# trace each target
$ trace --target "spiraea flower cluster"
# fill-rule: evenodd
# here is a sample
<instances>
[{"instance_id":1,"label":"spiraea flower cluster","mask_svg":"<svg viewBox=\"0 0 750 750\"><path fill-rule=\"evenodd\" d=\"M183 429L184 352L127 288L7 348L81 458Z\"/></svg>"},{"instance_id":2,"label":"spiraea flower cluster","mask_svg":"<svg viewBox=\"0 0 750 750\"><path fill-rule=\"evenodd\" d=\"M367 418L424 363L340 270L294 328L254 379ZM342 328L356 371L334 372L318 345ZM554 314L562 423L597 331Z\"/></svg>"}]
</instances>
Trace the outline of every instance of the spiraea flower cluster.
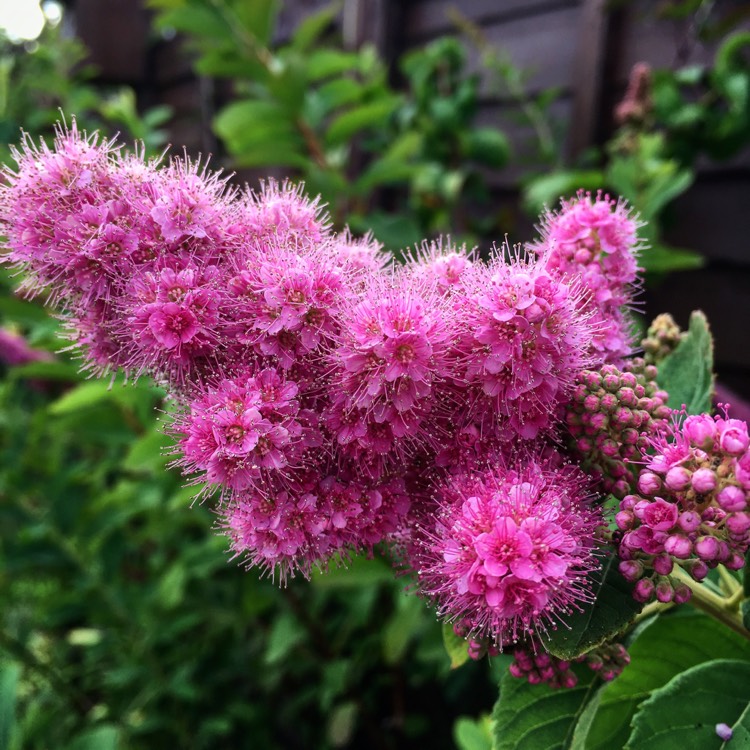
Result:
<instances>
[{"instance_id":1,"label":"spiraea flower cluster","mask_svg":"<svg viewBox=\"0 0 750 750\"><path fill-rule=\"evenodd\" d=\"M548 212L542 217L542 237L533 247L544 259L544 265L552 273L567 280L580 279L586 292L580 302L580 310L589 313L597 324L595 334L589 343L590 347L603 362L619 365L633 350L632 324L628 316L628 307L632 305L637 289L637 257L640 244L637 236L638 222L626 205L599 194L579 193L575 199L563 203L562 211Z\"/></svg>"},{"instance_id":2,"label":"spiraea flower cluster","mask_svg":"<svg viewBox=\"0 0 750 750\"><path fill-rule=\"evenodd\" d=\"M293 185L268 182L257 192L233 189L224 178L187 159L162 164L81 133L74 126L60 130L53 147L26 142L0 184L0 229L7 239L5 261L23 271L25 293L42 296L56 307L84 369L96 374L154 377L177 406L169 430L175 441L173 462L215 507L234 556L284 581L386 543L419 592L468 642L473 656L518 646L515 671L535 680L571 685L569 666L544 652L544 637L594 601L593 575L613 552L600 500L609 491L621 497L622 571L641 598L686 599L669 574L676 563L697 580L718 562L737 568L748 545L750 473L747 430L731 419L700 417L667 427L666 394L655 384L656 369L634 359L628 311L638 287L638 222L624 203L582 194L543 219L541 238L527 249L496 248L489 259L444 240L422 244L398 266L373 238L335 232L321 205ZM620 653L589 657L607 676L626 660Z\"/></svg>"},{"instance_id":3,"label":"spiraea flower cluster","mask_svg":"<svg viewBox=\"0 0 750 750\"><path fill-rule=\"evenodd\" d=\"M663 602L688 600L692 592L674 573L679 568L697 582L703 580L711 569L720 564L731 570L742 568L750 540L750 458L748 430L744 422L719 416L697 415L675 420L662 426L650 440L653 450L639 476L636 491L622 499L616 521L623 535L619 551L621 559L620 570L627 579L636 582L634 594L641 601L656 599Z\"/></svg>"}]
</instances>

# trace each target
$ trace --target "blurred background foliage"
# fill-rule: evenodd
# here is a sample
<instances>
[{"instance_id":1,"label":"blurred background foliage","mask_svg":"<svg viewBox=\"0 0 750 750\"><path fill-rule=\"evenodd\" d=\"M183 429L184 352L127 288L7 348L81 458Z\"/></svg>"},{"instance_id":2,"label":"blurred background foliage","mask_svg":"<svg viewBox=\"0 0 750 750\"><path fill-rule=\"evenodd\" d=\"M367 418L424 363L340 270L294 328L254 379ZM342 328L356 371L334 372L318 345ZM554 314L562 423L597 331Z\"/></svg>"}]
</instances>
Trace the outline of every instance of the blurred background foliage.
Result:
<instances>
[{"instance_id":1,"label":"blurred background foliage","mask_svg":"<svg viewBox=\"0 0 750 750\"><path fill-rule=\"evenodd\" d=\"M58 324L41 305L14 297L12 275L5 271L0 299L2 378L0 385L0 610L0 747L12 750L143 748L394 748L419 747L489 750L489 719L504 658L452 670L439 627L422 602L403 593L408 581L394 581L387 559L355 559L348 568L281 588L228 560L223 539L215 534L210 503L190 505L193 492L169 466L169 447L158 422L169 409L162 392L143 381L133 387L83 380L57 339ZM335 29L336 4L304 19L286 40L278 43L276 3L269 0L150 0L156 29L176 31L189 43L198 75L225 80L234 95L212 122L228 167L294 175L327 202L337 226L372 232L394 252L439 232L471 244L502 236L502 215L493 204L487 180L492 171L526 164L500 129L477 123L480 75L468 72L468 50L477 49L488 84L512 97L529 126L539 168L524 171L522 202L530 217L578 188L607 186L630 201L649 222L646 267L657 274L700 265L700 255L664 244L660 224L672 201L691 185L699 158L729 159L750 141L750 35L731 26L715 31L721 43L712 66L635 73L611 141L569 165L563 156L562 132L550 111L558 91L527 94L524 75L466 19L455 15L455 33L404 54L390 70L373 46L344 49ZM75 113L84 127L141 139L152 154L164 146L168 108L139 111L133 90L98 87L81 43L48 24L37 42L25 45L0 39L0 160L12 164L5 142L17 142L19 127L36 137L47 137L60 112ZM684 12L688 3L671 3L670 12Z\"/></svg>"}]
</instances>

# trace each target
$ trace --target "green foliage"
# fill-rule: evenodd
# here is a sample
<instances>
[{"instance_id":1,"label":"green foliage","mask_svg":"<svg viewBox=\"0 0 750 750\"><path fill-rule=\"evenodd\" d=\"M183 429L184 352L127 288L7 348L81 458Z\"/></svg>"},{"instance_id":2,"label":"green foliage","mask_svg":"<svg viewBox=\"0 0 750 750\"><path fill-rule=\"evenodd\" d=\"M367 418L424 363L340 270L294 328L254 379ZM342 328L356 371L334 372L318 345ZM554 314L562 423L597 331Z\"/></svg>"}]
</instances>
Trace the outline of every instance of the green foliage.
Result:
<instances>
[{"instance_id":1,"label":"green foliage","mask_svg":"<svg viewBox=\"0 0 750 750\"><path fill-rule=\"evenodd\" d=\"M743 748L750 740L750 662L719 658L685 670L653 693L641 706L633 722L633 732L625 746L626 750L681 750L692 745L710 750L724 748L724 743L716 734L715 727L717 723L725 723L733 727L736 734L731 743Z\"/></svg>"},{"instance_id":2,"label":"green foliage","mask_svg":"<svg viewBox=\"0 0 750 750\"><path fill-rule=\"evenodd\" d=\"M386 559L356 557L326 574L314 573L311 582L293 581L284 589L227 559L224 540L215 533L211 501L191 506L193 491L168 465L171 445L160 428L169 411L163 392L144 381L131 385L84 380L70 361L61 359L8 368L0 373L0 612L0 746L11 750L136 748L297 747L325 750L332 747L409 746L452 748L453 717L490 709L493 689L485 664L472 663L452 672L445 656L440 626L418 598L406 595ZM38 305L3 296L15 304L0 305L3 326L23 334L39 348L59 349L55 324Z\"/></svg>"},{"instance_id":3,"label":"green foliage","mask_svg":"<svg viewBox=\"0 0 750 750\"><path fill-rule=\"evenodd\" d=\"M713 388L713 342L705 315L699 311L694 311L691 316L688 331L683 339L674 350L659 364L659 385L669 393L668 406L679 410L684 405L688 414L698 414L710 411L712 402Z\"/></svg>"},{"instance_id":4,"label":"green foliage","mask_svg":"<svg viewBox=\"0 0 750 750\"><path fill-rule=\"evenodd\" d=\"M506 673L500 682L500 694L493 713L494 727L494 739L493 750L566 750L574 747L572 742L578 722L587 721L585 713L587 704L595 697L600 686L599 680L590 672L576 666L579 681L575 688L553 691L546 685L531 685Z\"/></svg>"},{"instance_id":5,"label":"green foliage","mask_svg":"<svg viewBox=\"0 0 750 750\"><path fill-rule=\"evenodd\" d=\"M581 606L581 610L575 610L569 615L554 629L550 631L544 642L545 648L554 655L563 659L572 659L615 637L629 626L642 607L633 599L631 587L620 574L617 568L619 561L614 555L604 559L601 570L591 576L593 600Z\"/></svg>"},{"instance_id":6,"label":"green foliage","mask_svg":"<svg viewBox=\"0 0 750 750\"><path fill-rule=\"evenodd\" d=\"M64 36L60 28L48 24L44 28L39 40L27 46L10 42L0 33L0 163L7 163L11 157L6 143L17 143L21 128L34 137L51 135L55 124L63 116L75 115L81 127L91 131L101 128L105 133L123 129L126 137L141 140L151 154L166 142L166 132L160 129L171 116L171 110L165 106L155 107L140 115L133 90L126 87L105 91L94 85L95 68L85 64L86 49L78 39Z\"/></svg>"},{"instance_id":7,"label":"green foliage","mask_svg":"<svg viewBox=\"0 0 750 750\"><path fill-rule=\"evenodd\" d=\"M750 642L713 619L697 612L681 611L657 617L643 629L630 647L631 663L617 679L604 687L593 722L587 733L585 746L587 750L608 750L614 747L623 747L630 735L630 725L641 703L656 690L664 686L683 671L715 659L742 659L750 662Z\"/></svg>"},{"instance_id":8,"label":"green foliage","mask_svg":"<svg viewBox=\"0 0 750 750\"><path fill-rule=\"evenodd\" d=\"M498 216L487 210L483 217L471 210L489 199L482 170L503 168L509 158L509 146L504 134L495 128L475 126L479 98L478 77L466 73L466 50L456 39L445 38L408 53L397 64L405 79L404 91L397 91L389 82L387 65L368 44L355 51L341 50L328 32L339 8L333 4L304 20L285 43L273 43L277 3L266 0L252 4L253 13L247 11L248 4L237 0L152 0L159 26L172 28L185 34L196 53L196 70L204 75L231 79L238 98L219 111L213 125L236 167L280 167L306 182L309 193L322 195L339 227L348 222L356 232L371 230L389 249L398 250L436 232L451 232L455 238L471 241L490 230L499 233ZM382 190L387 190L394 208L386 216L374 210Z\"/></svg>"},{"instance_id":9,"label":"green foliage","mask_svg":"<svg viewBox=\"0 0 750 750\"><path fill-rule=\"evenodd\" d=\"M674 71L664 69L654 71L649 85L644 84L640 100L631 102L635 107L603 150L600 168L558 170L529 180L524 189L523 206L535 217L544 206L555 206L560 195L570 195L578 189L606 189L628 200L645 223L641 233L648 246L639 259L650 278L660 277L669 272L700 268L704 260L696 251L668 246L662 239L663 227L668 223L670 204L691 186L695 178L695 163L700 156L722 161L738 154L750 141L750 31L737 31L726 36L716 53L713 65L688 67ZM682 3L681 14L695 14L695 26L702 24L696 4ZM727 30L718 29L716 33L725 34Z\"/></svg>"}]
</instances>

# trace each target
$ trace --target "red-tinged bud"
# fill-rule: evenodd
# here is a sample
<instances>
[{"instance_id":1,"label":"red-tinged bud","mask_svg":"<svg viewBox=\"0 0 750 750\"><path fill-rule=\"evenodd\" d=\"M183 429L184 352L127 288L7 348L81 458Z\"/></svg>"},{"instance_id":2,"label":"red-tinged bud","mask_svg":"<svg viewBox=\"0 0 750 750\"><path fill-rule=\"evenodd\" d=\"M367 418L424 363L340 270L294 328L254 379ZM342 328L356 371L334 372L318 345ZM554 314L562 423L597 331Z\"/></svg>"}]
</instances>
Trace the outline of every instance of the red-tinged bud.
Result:
<instances>
[{"instance_id":1,"label":"red-tinged bud","mask_svg":"<svg viewBox=\"0 0 750 750\"><path fill-rule=\"evenodd\" d=\"M631 582L637 581L643 575L643 567L640 562L632 560L624 560L619 563L619 570L625 579Z\"/></svg>"},{"instance_id":2,"label":"red-tinged bud","mask_svg":"<svg viewBox=\"0 0 750 750\"><path fill-rule=\"evenodd\" d=\"M681 513L678 519L678 524L681 529L689 533L697 530L700 526L702 522L701 516L697 513L693 511L686 511Z\"/></svg>"},{"instance_id":3,"label":"red-tinged bud","mask_svg":"<svg viewBox=\"0 0 750 750\"><path fill-rule=\"evenodd\" d=\"M679 492L684 490L691 485L691 472L683 467L671 467L667 473L665 479L665 484L668 489L674 492Z\"/></svg>"},{"instance_id":4,"label":"red-tinged bud","mask_svg":"<svg viewBox=\"0 0 750 750\"><path fill-rule=\"evenodd\" d=\"M664 549L668 554L677 559L688 559L692 553L692 544L687 537L675 534L670 536L665 540Z\"/></svg>"},{"instance_id":5,"label":"red-tinged bud","mask_svg":"<svg viewBox=\"0 0 750 750\"><path fill-rule=\"evenodd\" d=\"M700 494L705 494L715 489L717 482L716 476L712 470L707 468L700 468L694 472L691 478L691 484L693 489Z\"/></svg>"},{"instance_id":6,"label":"red-tinged bud","mask_svg":"<svg viewBox=\"0 0 750 750\"><path fill-rule=\"evenodd\" d=\"M638 478L638 489L645 495L654 495L661 490L662 484L661 478L655 473L648 471L643 471Z\"/></svg>"},{"instance_id":7,"label":"red-tinged bud","mask_svg":"<svg viewBox=\"0 0 750 750\"><path fill-rule=\"evenodd\" d=\"M743 512L737 512L729 516L726 520L726 525L732 535L743 536L750 528L750 514Z\"/></svg>"},{"instance_id":8,"label":"red-tinged bud","mask_svg":"<svg viewBox=\"0 0 750 750\"><path fill-rule=\"evenodd\" d=\"M747 502L745 493L741 488L732 485L728 485L721 490L717 495L716 500L723 510L730 512L744 511L747 506Z\"/></svg>"},{"instance_id":9,"label":"red-tinged bud","mask_svg":"<svg viewBox=\"0 0 750 750\"><path fill-rule=\"evenodd\" d=\"M662 554L654 557L653 564L654 570L659 574L664 576L668 575L672 572L674 565L672 558L666 554Z\"/></svg>"},{"instance_id":10,"label":"red-tinged bud","mask_svg":"<svg viewBox=\"0 0 750 750\"><path fill-rule=\"evenodd\" d=\"M633 597L638 601L644 603L648 602L653 596L655 587L653 581L647 578L642 578L637 582L633 592Z\"/></svg>"},{"instance_id":11,"label":"red-tinged bud","mask_svg":"<svg viewBox=\"0 0 750 750\"><path fill-rule=\"evenodd\" d=\"M664 603L668 603L672 601L674 596L674 591L669 581L660 581L656 588L656 597L659 602Z\"/></svg>"}]
</instances>

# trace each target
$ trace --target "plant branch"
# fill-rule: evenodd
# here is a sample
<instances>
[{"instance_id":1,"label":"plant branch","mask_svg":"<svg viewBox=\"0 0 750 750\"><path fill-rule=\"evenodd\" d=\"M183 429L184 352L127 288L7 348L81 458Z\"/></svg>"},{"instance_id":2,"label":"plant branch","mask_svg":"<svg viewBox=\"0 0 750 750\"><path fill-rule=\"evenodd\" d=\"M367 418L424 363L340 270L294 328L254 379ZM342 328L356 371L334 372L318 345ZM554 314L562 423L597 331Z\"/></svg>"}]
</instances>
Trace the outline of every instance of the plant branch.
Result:
<instances>
[{"instance_id":1,"label":"plant branch","mask_svg":"<svg viewBox=\"0 0 750 750\"><path fill-rule=\"evenodd\" d=\"M687 573L679 567L675 567L671 576L689 587L692 593L690 603L724 624L748 640L750 640L750 632L745 628L733 602L733 598L727 599L714 593L702 584L697 582Z\"/></svg>"}]
</instances>

